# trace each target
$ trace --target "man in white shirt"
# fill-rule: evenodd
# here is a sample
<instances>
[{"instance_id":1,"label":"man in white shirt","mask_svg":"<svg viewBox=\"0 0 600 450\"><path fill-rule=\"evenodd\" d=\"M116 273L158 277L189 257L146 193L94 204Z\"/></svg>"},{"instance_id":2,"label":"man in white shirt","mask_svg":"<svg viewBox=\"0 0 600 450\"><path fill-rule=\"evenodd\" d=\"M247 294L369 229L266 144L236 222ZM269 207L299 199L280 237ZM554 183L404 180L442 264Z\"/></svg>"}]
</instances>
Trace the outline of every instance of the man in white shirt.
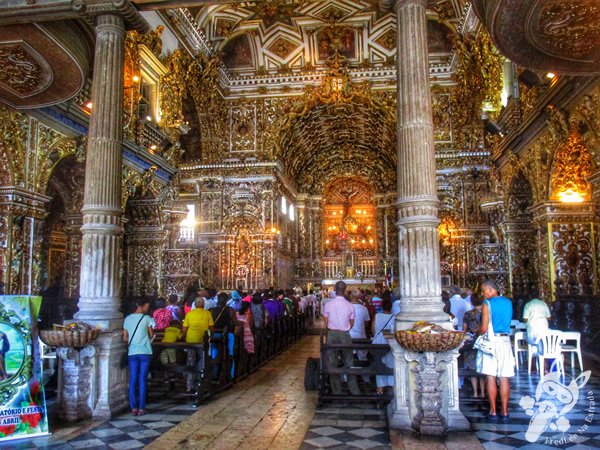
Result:
<instances>
[{"instance_id":1,"label":"man in white shirt","mask_svg":"<svg viewBox=\"0 0 600 450\"><path fill-rule=\"evenodd\" d=\"M457 329L462 331L463 325L463 318L466 311L472 309L472 306L461 295L461 289L457 286L452 286L450 289L451 298L450 296L450 312L455 316L457 323Z\"/></svg>"},{"instance_id":2,"label":"man in white shirt","mask_svg":"<svg viewBox=\"0 0 600 450\"><path fill-rule=\"evenodd\" d=\"M350 293L350 301L354 309L355 315L354 323L352 327L349 332L353 339L362 338L366 338L366 329L365 322L368 322L370 319L369 313L366 307L361 304L359 300L360 294L356 289Z\"/></svg>"},{"instance_id":3,"label":"man in white shirt","mask_svg":"<svg viewBox=\"0 0 600 450\"><path fill-rule=\"evenodd\" d=\"M540 299L534 298L525 305L522 319L526 324L526 329L528 342L532 345L536 344L539 337L549 329L549 321L551 318L551 314L547 304Z\"/></svg>"}]
</instances>

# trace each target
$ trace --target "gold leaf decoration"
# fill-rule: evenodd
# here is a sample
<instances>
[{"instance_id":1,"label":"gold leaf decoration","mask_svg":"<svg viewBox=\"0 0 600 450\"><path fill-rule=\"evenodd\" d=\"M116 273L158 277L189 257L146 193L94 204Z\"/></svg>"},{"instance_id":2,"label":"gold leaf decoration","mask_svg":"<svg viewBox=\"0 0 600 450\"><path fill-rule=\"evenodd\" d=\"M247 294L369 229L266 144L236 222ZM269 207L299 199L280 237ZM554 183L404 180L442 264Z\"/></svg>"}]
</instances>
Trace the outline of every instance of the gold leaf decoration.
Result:
<instances>
[{"instance_id":1,"label":"gold leaf decoration","mask_svg":"<svg viewBox=\"0 0 600 450\"><path fill-rule=\"evenodd\" d=\"M456 37L453 44L458 60L455 73L456 85L453 90L452 97L453 124L458 136L454 147L461 148L472 148L469 141L470 131L480 127L481 114L484 106L491 111L488 115L493 118L494 112L500 110L500 97L502 90L502 57L494 47L487 32L481 31L477 35L471 34ZM459 133L462 128L467 133ZM471 142L477 141L471 138Z\"/></svg>"},{"instance_id":2,"label":"gold leaf decoration","mask_svg":"<svg viewBox=\"0 0 600 450\"><path fill-rule=\"evenodd\" d=\"M592 173L592 166L590 154L585 146L582 142L580 134L574 129L570 134L566 144L561 147L557 152L552 172L551 184L552 196L552 200L559 200L564 193L579 194L582 201L590 199L590 185L587 179Z\"/></svg>"}]
</instances>

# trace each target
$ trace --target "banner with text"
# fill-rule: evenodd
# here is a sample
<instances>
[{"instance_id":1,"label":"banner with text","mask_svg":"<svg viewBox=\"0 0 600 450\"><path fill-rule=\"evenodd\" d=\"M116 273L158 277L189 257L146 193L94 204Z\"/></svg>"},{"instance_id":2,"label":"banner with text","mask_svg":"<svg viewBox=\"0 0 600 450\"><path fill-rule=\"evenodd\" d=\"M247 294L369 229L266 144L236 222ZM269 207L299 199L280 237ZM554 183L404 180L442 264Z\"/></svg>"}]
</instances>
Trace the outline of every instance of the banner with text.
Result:
<instances>
[{"instance_id":1,"label":"banner with text","mask_svg":"<svg viewBox=\"0 0 600 450\"><path fill-rule=\"evenodd\" d=\"M41 304L41 297L13 295L2 295L0 299L0 442L8 440L31 437L49 434L46 405L43 387L42 366L40 359L36 323Z\"/></svg>"}]
</instances>

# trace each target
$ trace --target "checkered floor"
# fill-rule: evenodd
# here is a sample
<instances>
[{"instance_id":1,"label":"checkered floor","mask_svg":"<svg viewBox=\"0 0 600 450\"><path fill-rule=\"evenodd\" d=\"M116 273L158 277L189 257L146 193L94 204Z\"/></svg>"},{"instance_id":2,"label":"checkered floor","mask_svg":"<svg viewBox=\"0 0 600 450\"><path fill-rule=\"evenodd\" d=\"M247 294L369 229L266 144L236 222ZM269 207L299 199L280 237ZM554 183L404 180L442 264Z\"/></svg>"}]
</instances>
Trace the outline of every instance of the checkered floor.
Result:
<instances>
[{"instance_id":1,"label":"checkered floor","mask_svg":"<svg viewBox=\"0 0 600 450\"><path fill-rule=\"evenodd\" d=\"M148 404L148 409L153 412L140 417L133 417L129 412L120 414L111 419L92 428L87 432L67 441L50 436L32 439L21 442L17 441L1 445L2 450L49 449L71 450L72 449L101 450L111 449L118 450L137 449L142 448L151 442L163 433L184 420L198 410L190 404L172 400L158 403L152 402Z\"/></svg>"},{"instance_id":2,"label":"checkered floor","mask_svg":"<svg viewBox=\"0 0 600 450\"><path fill-rule=\"evenodd\" d=\"M567 448L573 450L600 448L600 371L593 369L593 374L584 386L573 391L578 393L579 399L572 409L561 416L557 413L552 420L545 422L548 426L534 440L529 432L532 419L525 407L533 414L540 409L540 402L549 398L541 396L535 404L536 393L540 380L537 374L528 375L523 369L511 381L510 421L506 423L490 423L486 417L488 409L487 400L471 399L471 390L469 380L461 391L461 409L470 422L474 433L484 447L489 450L528 449L548 449ZM5 443L1 446L2 450L18 450L43 448L67 450L74 449L133 449L142 448L168 430L191 416L197 409L183 401L163 398L160 402L152 398L148 406L149 414L141 417L134 417L127 413L120 414L108 421L91 424L85 433L81 431L60 439L59 433L52 436ZM343 404L327 403L317 409L301 447L302 450L319 448L338 449L391 449L385 408L379 409L373 404ZM581 372L571 372L567 367L567 375L562 384L568 387ZM560 387L555 384L545 388L550 394L557 393ZM571 397L563 390L559 408ZM596 361L595 367L600 367L600 361ZM555 394L550 400L557 400Z\"/></svg>"},{"instance_id":3,"label":"checkered floor","mask_svg":"<svg viewBox=\"0 0 600 450\"><path fill-rule=\"evenodd\" d=\"M300 450L308 450L317 448L340 449L391 449L386 416L385 408L377 409L374 404L349 405L329 403L323 406L318 407Z\"/></svg>"},{"instance_id":4,"label":"checkered floor","mask_svg":"<svg viewBox=\"0 0 600 450\"><path fill-rule=\"evenodd\" d=\"M567 367L566 378L561 384L573 388L574 395L579 395L578 401L570 411L560 414L565 404L571 397L570 389L563 388L552 382L540 386L540 378L535 372L528 376L527 370L520 370L517 376L511 380L511 391L509 409L510 420L506 423L492 423L486 417L489 403L485 400L471 399L472 390L468 381L461 391L461 410L471 423L472 429L484 447L489 450L530 449L548 449L567 448L573 450L600 448L600 378L595 370L585 385L578 389L575 383L580 371L571 372ZM542 424L535 432L536 417ZM536 403L536 389L541 395ZM547 414L541 413L545 407Z\"/></svg>"}]
</instances>

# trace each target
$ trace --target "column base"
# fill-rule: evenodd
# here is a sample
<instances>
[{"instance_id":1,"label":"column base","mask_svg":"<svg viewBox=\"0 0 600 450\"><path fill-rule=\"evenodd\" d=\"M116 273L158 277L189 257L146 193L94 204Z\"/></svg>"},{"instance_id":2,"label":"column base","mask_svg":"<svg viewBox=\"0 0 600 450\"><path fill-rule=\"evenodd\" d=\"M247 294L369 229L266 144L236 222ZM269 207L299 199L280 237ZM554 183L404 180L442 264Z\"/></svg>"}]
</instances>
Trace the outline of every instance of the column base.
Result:
<instances>
[{"instance_id":1,"label":"column base","mask_svg":"<svg viewBox=\"0 0 600 450\"><path fill-rule=\"evenodd\" d=\"M442 435L452 431L470 431L470 423L459 410L458 379L458 371L457 367L458 349L445 352L412 352L401 347L395 339L388 339L395 360L394 371L395 381L393 401L388 406L388 419L391 428L412 431L427 435Z\"/></svg>"},{"instance_id":2,"label":"column base","mask_svg":"<svg viewBox=\"0 0 600 450\"><path fill-rule=\"evenodd\" d=\"M93 412L93 416L99 418L107 418L129 407L128 392L128 369L120 369L120 362L121 356L126 350L126 344L122 340L122 333L119 331L101 333L96 342L97 354L97 363L98 367L97 374L98 378L97 387L97 401Z\"/></svg>"}]
</instances>

